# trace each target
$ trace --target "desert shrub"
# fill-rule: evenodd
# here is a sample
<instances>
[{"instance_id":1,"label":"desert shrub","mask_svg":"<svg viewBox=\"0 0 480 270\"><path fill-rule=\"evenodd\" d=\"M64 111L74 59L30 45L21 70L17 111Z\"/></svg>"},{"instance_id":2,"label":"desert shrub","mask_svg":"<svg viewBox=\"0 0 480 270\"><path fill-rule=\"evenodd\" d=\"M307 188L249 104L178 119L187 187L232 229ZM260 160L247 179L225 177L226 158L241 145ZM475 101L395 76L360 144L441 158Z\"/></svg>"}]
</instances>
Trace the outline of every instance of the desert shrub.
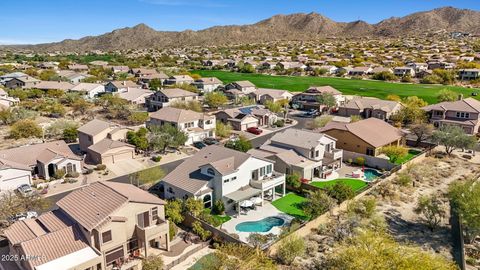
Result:
<instances>
[{"instance_id":1,"label":"desert shrub","mask_svg":"<svg viewBox=\"0 0 480 270\"><path fill-rule=\"evenodd\" d=\"M95 170L105 170L106 169L106 165L102 164L98 164L95 168Z\"/></svg>"},{"instance_id":2,"label":"desert shrub","mask_svg":"<svg viewBox=\"0 0 480 270\"><path fill-rule=\"evenodd\" d=\"M304 239L294 235L290 235L282 240L277 253L277 257L280 262L286 265L291 265L296 258L305 254L305 243Z\"/></svg>"},{"instance_id":3,"label":"desert shrub","mask_svg":"<svg viewBox=\"0 0 480 270\"><path fill-rule=\"evenodd\" d=\"M77 178L81 175L77 172L71 172L67 174L66 173L66 177L73 178Z\"/></svg>"},{"instance_id":4,"label":"desert shrub","mask_svg":"<svg viewBox=\"0 0 480 270\"><path fill-rule=\"evenodd\" d=\"M216 200L213 207L213 210L215 214L222 215L225 213L225 206L222 200Z\"/></svg>"},{"instance_id":5,"label":"desert shrub","mask_svg":"<svg viewBox=\"0 0 480 270\"><path fill-rule=\"evenodd\" d=\"M360 166L366 165L365 164L365 158L363 157L358 157L356 158L355 159L355 164L359 165Z\"/></svg>"},{"instance_id":6,"label":"desert shrub","mask_svg":"<svg viewBox=\"0 0 480 270\"><path fill-rule=\"evenodd\" d=\"M211 233L211 232L204 229L199 221L194 221L192 225L193 232L197 234L203 241L207 240L210 237Z\"/></svg>"}]
</instances>

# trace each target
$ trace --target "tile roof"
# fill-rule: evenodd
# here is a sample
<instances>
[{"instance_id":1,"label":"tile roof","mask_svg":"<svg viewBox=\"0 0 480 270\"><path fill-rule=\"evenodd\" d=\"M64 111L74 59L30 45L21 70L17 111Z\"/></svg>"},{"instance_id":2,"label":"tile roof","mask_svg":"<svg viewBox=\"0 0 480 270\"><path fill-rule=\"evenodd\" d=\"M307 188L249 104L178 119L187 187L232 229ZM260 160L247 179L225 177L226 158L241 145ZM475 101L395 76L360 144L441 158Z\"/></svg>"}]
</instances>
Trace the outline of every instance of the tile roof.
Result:
<instances>
[{"instance_id":1,"label":"tile roof","mask_svg":"<svg viewBox=\"0 0 480 270\"><path fill-rule=\"evenodd\" d=\"M190 96L198 96L198 94L192 92L177 88L166 88L159 91L169 98L185 97Z\"/></svg>"},{"instance_id":2,"label":"tile roof","mask_svg":"<svg viewBox=\"0 0 480 270\"><path fill-rule=\"evenodd\" d=\"M356 97L349 101L343 106L342 107L350 109L358 109L362 110L367 108L372 109L380 109L383 111L388 112L392 112L397 106L401 105L399 102L395 101L383 100L375 98L365 97Z\"/></svg>"},{"instance_id":3,"label":"tile roof","mask_svg":"<svg viewBox=\"0 0 480 270\"><path fill-rule=\"evenodd\" d=\"M105 87L101 84L93 83L79 83L70 89L70 91L76 91L89 92L99 87L101 87L103 90L104 88Z\"/></svg>"},{"instance_id":4,"label":"tile roof","mask_svg":"<svg viewBox=\"0 0 480 270\"><path fill-rule=\"evenodd\" d=\"M104 121L97 119L93 119L87 123L82 126L78 128L78 131L84 133L88 135L94 136L102 132L107 129L112 129L116 126L114 124Z\"/></svg>"},{"instance_id":5,"label":"tile roof","mask_svg":"<svg viewBox=\"0 0 480 270\"><path fill-rule=\"evenodd\" d=\"M249 158L251 158L249 154L244 153L223 147L212 145L202 149L193 156L187 159L167 175L164 177L163 181L188 192L194 194L207 184L211 177L200 173L200 167L210 164L215 167L220 171L225 172L228 164L230 170L235 170Z\"/></svg>"},{"instance_id":6,"label":"tile roof","mask_svg":"<svg viewBox=\"0 0 480 270\"><path fill-rule=\"evenodd\" d=\"M203 113L171 107L165 107L150 114L150 118L176 123L184 123L206 118L213 118L213 116L210 116Z\"/></svg>"},{"instance_id":7,"label":"tile roof","mask_svg":"<svg viewBox=\"0 0 480 270\"><path fill-rule=\"evenodd\" d=\"M40 82L34 86L35 88L45 90L61 90L66 91L74 87L74 85L68 82L58 81L42 81Z\"/></svg>"},{"instance_id":8,"label":"tile roof","mask_svg":"<svg viewBox=\"0 0 480 270\"><path fill-rule=\"evenodd\" d=\"M313 86L306 90L307 93L323 93L321 94L328 93L334 95L341 95L342 93L338 90L330 86Z\"/></svg>"},{"instance_id":9,"label":"tile roof","mask_svg":"<svg viewBox=\"0 0 480 270\"><path fill-rule=\"evenodd\" d=\"M471 112L476 113L480 113L480 101L477 100L472 98L466 98L461 100L450 102L442 102L437 104L433 104L422 108L425 110L428 111L434 110L451 111Z\"/></svg>"},{"instance_id":10,"label":"tile roof","mask_svg":"<svg viewBox=\"0 0 480 270\"><path fill-rule=\"evenodd\" d=\"M88 147L88 149L94 152L101 154L105 153L110 150L112 149L124 147L129 147L133 149L135 148L134 146L124 142L112 140L107 138L104 139Z\"/></svg>"},{"instance_id":11,"label":"tile roof","mask_svg":"<svg viewBox=\"0 0 480 270\"><path fill-rule=\"evenodd\" d=\"M381 147L392 142L397 140L403 137L404 135L400 129L396 128L382 120L375 118L370 118L351 123L346 123L330 122L324 127L318 130L321 132L326 132L329 130L336 129L348 131L360 138L362 140L375 147Z\"/></svg>"},{"instance_id":12,"label":"tile roof","mask_svg":"<svg viewBox=\"0 0 480 270\"><path fill-rule=\"evenodd\" d=\"M326 135L324 134L300 129L290 128L282 132L276 133L270 140L271 144L275 145L275 143L279 143L292 146L306 149L310 149L315 147L326 142L324 139Z\"/></svg>"}]
</instances>

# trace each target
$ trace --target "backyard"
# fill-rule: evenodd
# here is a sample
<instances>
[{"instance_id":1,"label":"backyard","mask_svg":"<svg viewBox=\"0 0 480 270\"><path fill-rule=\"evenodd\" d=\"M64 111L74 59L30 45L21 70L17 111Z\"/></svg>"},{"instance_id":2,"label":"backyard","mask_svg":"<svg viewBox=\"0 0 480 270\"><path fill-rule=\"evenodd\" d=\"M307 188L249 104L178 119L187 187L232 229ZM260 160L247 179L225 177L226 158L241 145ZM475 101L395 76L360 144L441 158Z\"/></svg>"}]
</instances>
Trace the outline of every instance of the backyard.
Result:
<instances>
[{"instance_id":1,"label":"backyard","mask_svg":"<svg viewBox=\"0 0 480 270\"><path fill-rule=\"evenodd\" d=\"M272 202L272 205L276 207L279 210L283 212L296 218L298 218L303 220L307 220L310 218L309 217L305 215L305 214L301 208L301 204L307 200L303 197L294 193L289 193L283 197L276 200Z\"/></svg>"},{"instance_id":2,"label":"backyard","mask_svg":"<svg viewBox=\"0 0 480 270\"><path fill-rule=\"evenodd\" d=\"M408 154L406 156L395 161L395 164L399 165L407 162L414 158L415 156L421 153L421 151L412 149L411 148L408 152Z\"/></svg>"},{"instance_id":3,"label":"backyard","mask_svg":"<svg viewBox=\"0 0 480 270\"><path fill-rule=\"evenodd\" d=\"M418 96L431 104L438 102L436 97L440 89L447 89L452 90L465 96L471 96L473 92L477 92L479 89L470 89L462 87L438 85L418 84L395 83L380 81L351 79L330 77L311 77L276 76L248 73L238 73L225 71L211 70L196 70L191 72L206 77L216 77L226 84L235 81L246 80L250 81L258 87L265 88L282 89L297 92L305 91L309 86L320 86L329 85L339 90L344 94L349 95L354 95L369 96L384 99L389 95L397 95L401 97Z\"/></svg>"},{"instance_id":4,"label":"backyard","mask_svg":"<svg viewBox=\"0 0 480 270\"><path fill-rule=\"evenodd\" d=\"M366 182L361 180L348 178L341 178L329 181L311 182L310 184L316 187L321 188L326 188L326 187L335 185L335 184L340 182L346 184L346 185L351 187L355 192L357 192L367 186Z\"/></svg>"}]
</instances>

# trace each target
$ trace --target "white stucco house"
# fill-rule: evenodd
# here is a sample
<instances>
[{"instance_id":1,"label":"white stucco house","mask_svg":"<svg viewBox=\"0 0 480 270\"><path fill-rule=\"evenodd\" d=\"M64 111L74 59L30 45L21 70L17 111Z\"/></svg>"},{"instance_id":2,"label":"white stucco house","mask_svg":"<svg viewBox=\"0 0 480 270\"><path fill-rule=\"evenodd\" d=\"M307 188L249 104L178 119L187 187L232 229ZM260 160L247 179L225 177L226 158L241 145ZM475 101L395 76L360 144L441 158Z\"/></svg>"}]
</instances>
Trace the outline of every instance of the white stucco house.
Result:
<instances>
[{"instance_id":1,"label":"white stucco house","mask_svg":"<svg viewBox=\"0 0 480 270\"><path fill-rule=\"evenodd\" d=\"M254 157L246 153L240 152L220 146L212 145L202 149L193 156L187 159L167 175L163 178L162 183L166 199L174 198L185 199L191 196L204 202L205 207L211 207L216 200L222 200L225 205L226 211L234 209L239 211L242 202L253 197L261 197L262 201L267 200L275 200L275 196L283 196L285 193L285 175L274 171L274 164L271 160Z\"/></svg>"},{"instance_id":2,"label":"white stucco house","mask_svg":"<svg viewBox=\"0 0 480 270\"><path fill-rule=\"evenodd\" d=\"M87 98L92 99L96 97L101 93L105 92L105 86L101 84L93 83L79 83L70 89L70 91L83 93Z\"/></svg>"}]
</instances>

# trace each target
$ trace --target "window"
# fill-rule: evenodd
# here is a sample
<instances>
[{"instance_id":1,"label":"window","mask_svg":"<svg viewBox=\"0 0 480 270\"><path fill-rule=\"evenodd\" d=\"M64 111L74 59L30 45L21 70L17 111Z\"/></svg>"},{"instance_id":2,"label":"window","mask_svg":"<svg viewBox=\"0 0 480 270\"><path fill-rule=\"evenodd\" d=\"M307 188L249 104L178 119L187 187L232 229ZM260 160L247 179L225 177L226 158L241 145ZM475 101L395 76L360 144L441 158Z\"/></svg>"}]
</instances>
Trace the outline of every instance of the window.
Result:
<instances>
[{"instance_id":1,"label":"window","mask_svg":"<svg viewBox=\"0 0 480 270\"><path fill-rule=\"evenodd\" d=\"M127 251L130 252L134 251L138 249L138 240L136 239L131 239L127 241Z\"/></svg>"},{"instance_id":2,"label":"window","mask_svg":"<svg viewBox=\"0 0 480 270\"><path fill-rule=\"evenodd\" d=\"M259 176L260 174L260 176L264 176L265 174L265 167L261 167L260 170Z\"/></svg>"},{"instance_id":3,"label":"window","mask_svg":"<svg viewBox=\"0 0 480 270\"><path fill-rule=\"evenodd\" d=\"M149 227L150 225L150 215L149 211L145 212L144 212L137 215L137 223L138 227L143 228Z\"/></svg>"},{"instance_id":4,"label":"window","mask_svg":"<svg viewBox=\"0 0 480 270\"><path fill-rule=\"evenodd\" d=\"M469 113L461 112L456 112L456 117L459 118L469 118Z\"/></svg>"},{"instance_id":5,"label":"window","mask_svg":"<svg viewBox=\"0 0 480 270\"><path fill-rule=\"evenodd\" d=\"M441 111L434 111L434 115L437 116L443 116L443 112Z\"/></svg>"},{"instance_id":6,"label":"window","mask_svg":"<svg viewBox=\"0 0 480 270\"><path fill-rule=\"evenodd\" d=\"M370 156L374 156L375 151L373 150L375 149L369 148L366 149L366 154Z\"/></svg>"},{"instance_id":7,"label":"window","mask_svg":"<svg viewBox=\"0 0 480 270\"><path fill-rule=\"evenodd\" d=\"M154 207L151 209L152 215L152 220L156 221L157 219L158 221L158 207Z\"/></svg>"},{"instance_id":8,"label":"window","mask_svg":"<svg viewBox=\"0 0 480 270\"><path fill-rule=\"evenodd\" d=\"M207 174L214 175L215 175L215 171L211 168L208 168L207 170Z\"/></svg>"},{"instance_id":9,"label":"window","mask_svg":"<svg viewBox=\"0 0 480 270\"><path fill-rule=\"evenodd\" d=\"M205 195L203 199L205 209L206 208L210 208L211 206L211 204L212 198L210 194L206 194L208 195Z\"/></svg>"},{"instance_id":10,"label":"window","mask_svg":"<svg viewBox=\"0 0 480 270\"><path fill-rule=\"evenodd\" d=\"M172 187L170 187L166 190L171 194L175 194L175 193Z\"/></svg>"},{"instance_id":11,"label":"window","mask_svg":"<svg viewBox=\"0 0 480 270\"><path fill-rule=\"evenodd\" d=\"M107 252L106 252L105 256L106 264L108 265L112 265L117 259L122 258L124 257L124 253L123 246L114 249Z\"/></svg>"},{"instance_id":12,"label":"window","mask_svg":"<svg viewBox=\"0 0 480 270\"><path fill-rule=\"evenodd\" d=\"M112 239L112 234L110 229L109 231L103 232L102 235L102 243L104 244L110 242Z\"/></svg>"},{"instance_id":13,"label":"window","mask_svg":"<svg viewBox=\"0 0 480 270\"><path fill-rule=\"evenodd\" d=\"M266 171L267 169L267 174L273 173L272 172L272 165L269 165L265 168L267 168Z\"/></svg>"},{"instance_id":14,"label":"window","mask_svg":"<svg viewBox=\"0 0 480 270\"><path fill-rule=\"evenodd\" d=\"M225 179L224 178L223 183L227 183L230 182L230 179Z\"/></svg>"},{"instance_id":15,"label":"window","mask_svg":"<svg viewBox=\"0 0 480 270\"><path fill-rule=\"evenodd\" d=\"M230 181L233 181L237 179L237 177L235 176L231 178Z\"/></svg>"},{"instance_id":16,"label":"window","mask_svg":"<svg viewBox=\"0 0 480 270\"><path fill-rule=\"evenodd\" d=\"M319 155L319 150L316 150L315 153L315 157L318 157Z\"/></svg>"}]
</instances>

